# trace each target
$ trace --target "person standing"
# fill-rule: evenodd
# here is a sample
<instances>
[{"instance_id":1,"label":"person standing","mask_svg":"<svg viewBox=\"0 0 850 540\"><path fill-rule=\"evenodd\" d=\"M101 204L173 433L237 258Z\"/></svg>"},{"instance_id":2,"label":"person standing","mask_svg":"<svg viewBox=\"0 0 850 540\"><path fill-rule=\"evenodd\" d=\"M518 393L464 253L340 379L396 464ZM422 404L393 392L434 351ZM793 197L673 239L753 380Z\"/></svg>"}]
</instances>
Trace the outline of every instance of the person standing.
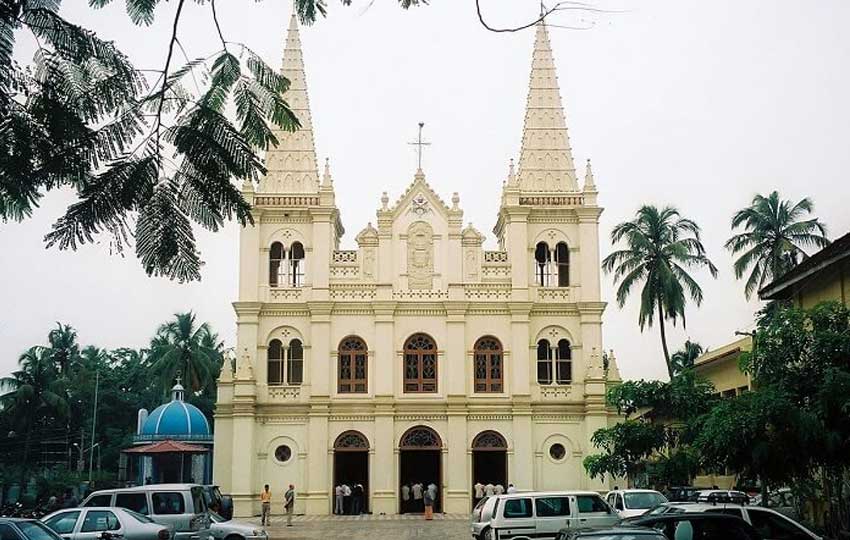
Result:
<instances>
[{"instance_id":1,"label":"person standing","mask_svg":"<svg viewBox=\"0 0 850 540\"><path fill-rule=\"evenodd\" d=\"M356 483L353 488L352 501L353 508L352 509L352 514L356 515L360 515L362 511L364 491L362 484Z\"/></svg>"},{"instance_id":2,"label":"person standing","mask_svg":"<svg viewBox=\"0 0 850 540\"><path fill-rule=\"evenodd\" d=\"M287 525L288 527L292 526L292 516L293 516L296 493L294 484L290 484L289 489L285 492L284 501L285 501L284 508L286 512L287 516Z\"/></svg>"},{"instance_id":3,"label":"person standing","mask_svg":"<svg viewBox=\"0 0 850 540\"><path fill-rule=\"evenodd\" d=\"M343 515L343 506L344 502L343 495L343 490L342 485L338 485L334 488L335 497L335 501L334 514L339 515Z\"/></svg>"},{"instance_id":4,"label":"person standing","mask_svg":"<svg viewBox=\"0 0 850 540\"><path fill-rule=\"evenodd\" d=\"M271 495L270 490L270 486L267 484L265 484L264 489L261 493L261 505L262 509L261 518L261 526L265 527L270 524Z\"/></svg>"},{"instance_id":5,"label":"person standing","mask_svg":"<svg viewBox=\"0 0 850 540\"><path fill-rule=\"evenodd\" d=\"M500 495L504 493L504 487L499 483L494 486L494 491L495 495Z\"/></svg>"},{"instance_id":6,"label":"person standing","mask_svg":"<svg viewBox=\"0 0 850 540\"><path fill-rule=\"evenodd\" d=\"M434 501L431 494L430 486L425 489L423 494L424 506L424 516L425 520L433 520L433 503Z\"/></svg>"},{"instance_id":7,"label":"person standing","mask_svg":"<svg viewBox=\"0 0 850 540\"><path fill-rule=\"evenodd\" d=\"M343 500L344 498L343 507L343 514L350 514L352 509L351 498L352 492L351 487L347 484L343 484Z\"/></svg>"},{"instance_id":8,"label":"person standing","mask_svg":"<svg viewBox=\"0 0 850 540\"><path fill-rule=\"evenodd\" d=\"M509 494L516 493L516 488L511 482L508 486L507 491L505 491Z\"/></svg>"},{"instance_id":9,"label":"person standing","mask_svg":"<svg viewBox=\"0 0 850 540\"><path fill-rule=\"evenodd\" d=\"M422 484L417 481L413 484L411 489L413 493L414 511L418 512L422 503L423 497L423 488Z\"/></svg>"},{"instance_id":10,"label":"person standing","mask_svg":"<svg viewBox=\"0 0 850 540\"><path fill-rule=\"evenodd\" d=\"M410 509L410 493L411 489L409 484L407 482L401 486L402 502L402 513L407 513Z\"/></svg>"},{"instance_id":11,"label":"person standing","mask_svg":"<svg viewBox=\"0 0 850 540\"><path fill-rule=\"evenodd\" d=\"M484 488L485 494L488 498L494 496L495 494L495 487L492 483L488 482L488 484L486 484Z\"/></svg>"},{"instance_id":12,"label":"person standing","mask_svg":"<svg viewBox=\"0 0 850 540\"><path fill-rule=\"evenodd\" d=\"M479 503L484 496L484 485L479 482L476 482L473 487L474 491L474 501L475 507Z\"/></svg>"},{"instance_id":13,"label":"person standing","mask_svg":"<svg viewBox=\"0 0 850 540\"><path fill-rule=\"evenodd\" d=\"M438 489L437 485L433 482L431 482L426 489L429 493L431 497L432 503L432 507L436 506L436 502L438 497Z\"/></svg>"}]
</instances>

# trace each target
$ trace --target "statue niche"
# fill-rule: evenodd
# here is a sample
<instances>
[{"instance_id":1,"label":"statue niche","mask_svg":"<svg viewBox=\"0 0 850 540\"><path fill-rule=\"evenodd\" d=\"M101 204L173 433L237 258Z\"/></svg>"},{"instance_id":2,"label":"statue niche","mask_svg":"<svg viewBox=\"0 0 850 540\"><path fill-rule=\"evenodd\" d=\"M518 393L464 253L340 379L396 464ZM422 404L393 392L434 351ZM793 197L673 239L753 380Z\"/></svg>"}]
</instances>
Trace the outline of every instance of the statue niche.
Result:
<instances>
[{"instance_id":1,"label":"statue niche","mask_svg":"<svg viewBox=\"0 0 850 540\"><path fill-rule=\"evenodd\" d=\"M408 228L407 249L408 288L413 289L432 289L434 264L433 259L433 230L426 222L416 222Z\"/></svg>"}]
</instances>

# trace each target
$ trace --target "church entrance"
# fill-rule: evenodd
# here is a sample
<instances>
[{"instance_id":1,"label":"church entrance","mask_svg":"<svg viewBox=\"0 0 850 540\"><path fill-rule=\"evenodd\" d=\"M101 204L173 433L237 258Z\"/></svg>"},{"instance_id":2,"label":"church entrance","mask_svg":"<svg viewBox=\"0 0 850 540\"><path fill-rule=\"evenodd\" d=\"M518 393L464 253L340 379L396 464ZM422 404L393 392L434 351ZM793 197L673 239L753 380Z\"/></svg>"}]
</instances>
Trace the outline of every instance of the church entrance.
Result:
<instances>
[{"instance_id":1,"label":"church entrance","mask_svg":"<svg viewBox=\"0 0 850 540\"><path fill-rule=\"evenodd\" d=\"M334 444L333 471L333 513L338 514L357 515L363 513L369 513L369 443L365 436L356 431L346 431L339 435ZM346 494L350 491L350 495L343 497L340 505L336 495L337 486L347 486Z\"/></svg>"},{"instance_id":2,"label":"church entrance","mask_svg":"<svg viewBox=\"0 0 850 540\"><path fill-rule=\"evenodd\" d=\"M441 462L442 456L442 445L441 440L435 431L425 426L418 426L407 430L400 440L399 509L400 513L424 513L424 493L432 483L435 487L437 495L433 507L433 512L440 512L442 508Z\"/></svg>"},{"instance_id":3,"label":"church entrance","mask_svg":"<svg viewBox=\"0 0 850 540\"><path fill-rule=\"evenodd\" d=\"M508 486L507 453L507 443L502 435L494 431L483 431L476 436L472 444L472 474L471 483L472 503L473 507L480 500L478 496L486 486L501 486L505 491Z\"/></svg>"}]
</instances>

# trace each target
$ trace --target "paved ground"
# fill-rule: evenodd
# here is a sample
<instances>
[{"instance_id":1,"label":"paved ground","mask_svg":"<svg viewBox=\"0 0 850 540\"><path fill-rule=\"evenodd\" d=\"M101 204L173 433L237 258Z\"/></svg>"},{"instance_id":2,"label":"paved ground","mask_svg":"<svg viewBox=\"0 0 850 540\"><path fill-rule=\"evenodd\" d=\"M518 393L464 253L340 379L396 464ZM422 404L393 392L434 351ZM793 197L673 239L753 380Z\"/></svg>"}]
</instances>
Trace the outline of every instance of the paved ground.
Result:
<instances>
[{"instance_id":1,"label":"paved ground","mask_svg":"<svg viewBox=\"0 0 850 540\"><path fill-rule=\"evenodd\" d=\"M387 516L295 516L292 527L285 527L285 518L276 516L272 520L272 524L266 528L272 540L323 540L327 539L354 540L403 540L407 539L424 540L470 540L468 515L435 515L433 521L425 521L421 515ZM259 519L251 520L259 524Z\"/></svg>"}]
</instances>

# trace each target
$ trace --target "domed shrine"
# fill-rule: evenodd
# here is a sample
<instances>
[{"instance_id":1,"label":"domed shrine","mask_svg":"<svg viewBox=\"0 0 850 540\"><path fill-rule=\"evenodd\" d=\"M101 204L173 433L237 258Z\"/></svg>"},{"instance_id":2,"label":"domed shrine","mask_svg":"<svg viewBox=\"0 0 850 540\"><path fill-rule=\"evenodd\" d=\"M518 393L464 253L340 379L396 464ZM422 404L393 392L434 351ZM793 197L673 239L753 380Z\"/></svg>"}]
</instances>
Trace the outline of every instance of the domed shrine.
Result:
<instances>
[{"instance_id":1,"label":"domed shrine","mask_svg":"<svg viewBox=\"0 0 850 540\"><path fill-rule=\"evenodd\" d=\"M133 447L124 451L131 457L131 466L132 476L140 483L162 483L183 482L210 483L212 474L211 453L213 445L213 436L210 424L205 415L195 406L185 401L185 390L178 380L171 390L171 400L159 406L150 413L145 409L140 409L138 413L137 430Z\"/></svg>"}]
</instances>

